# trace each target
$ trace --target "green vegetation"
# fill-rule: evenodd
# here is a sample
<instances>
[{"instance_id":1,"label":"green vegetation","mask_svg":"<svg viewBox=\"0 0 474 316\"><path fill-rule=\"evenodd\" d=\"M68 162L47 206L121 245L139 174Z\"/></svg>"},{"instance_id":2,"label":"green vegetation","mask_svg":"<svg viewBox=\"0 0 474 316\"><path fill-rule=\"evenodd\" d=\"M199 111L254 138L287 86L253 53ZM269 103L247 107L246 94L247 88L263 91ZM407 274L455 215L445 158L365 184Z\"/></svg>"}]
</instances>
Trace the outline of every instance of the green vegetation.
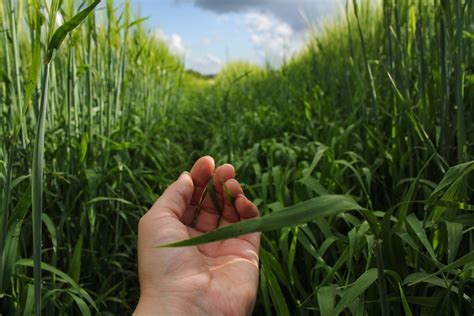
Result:
<instances>
[{"instance_id":1,"label":"green vegetation","mask_svg":"<svg viewBox=\"0 0 474 316\"><path fill-rule=\"evenodd\" d=\"M345 18L313 37L304 52L275 71L241 63L231 64L210 80L185 71L180 61L143 26L143 19L132 15L129 1L122 6L106 0L79 26L57 36L58 20L69 21L94 1L54 0L48 6L41 0L3 1L0 5L0 193L0 312L8 315L29 314L40 307L43 314L114 314L132 311L139 295L135 259L137 221L170 182L202 154L212 154L220 163L233 162L246 191L269 220L242 226L248 231L267 230L262 237L260 290L255 314L383 314L472 315L474 307L474 160L474 2L470 0L383 0L378 7L347 1Z\"/></svg>"}]
</instances>

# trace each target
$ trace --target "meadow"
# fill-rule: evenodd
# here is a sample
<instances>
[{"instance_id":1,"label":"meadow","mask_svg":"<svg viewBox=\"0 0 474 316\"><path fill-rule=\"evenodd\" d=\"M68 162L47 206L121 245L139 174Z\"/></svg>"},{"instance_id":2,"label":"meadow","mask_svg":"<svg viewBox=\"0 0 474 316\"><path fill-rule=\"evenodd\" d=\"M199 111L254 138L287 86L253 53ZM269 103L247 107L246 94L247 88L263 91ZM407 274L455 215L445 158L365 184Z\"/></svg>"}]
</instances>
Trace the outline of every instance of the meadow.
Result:
<instances>
[{"instance_id":1,"label":"meadow","mask_svg":"<svg viewBox=\"0 0 474 316\"><path fill-rule=\"evenodd\" d=\"M474 311L474 4L473 0L384 0L373 6L366 1L346 1L344 17L314 33L304 50L277 69L264 68L243 62L230 62L212 79L187 71L180 60L148 30L145 19L136 15L130 0L119 5L112 0L97 1L53 0L6 0L0 3L0 196L0 315L130 314L139 298L136 258L137 221L172 181L202 155L211 154L218 163L233 163L239 180L264 217L275 213L285 217L262 235L260 287L254 315L472 315ZM306 207L305 220L292 219L291 212ZM346 210L337 207L346 198L355 206ZM323 208L327 198L335 199L332 207Z\"/></svg>"}]
</instances>

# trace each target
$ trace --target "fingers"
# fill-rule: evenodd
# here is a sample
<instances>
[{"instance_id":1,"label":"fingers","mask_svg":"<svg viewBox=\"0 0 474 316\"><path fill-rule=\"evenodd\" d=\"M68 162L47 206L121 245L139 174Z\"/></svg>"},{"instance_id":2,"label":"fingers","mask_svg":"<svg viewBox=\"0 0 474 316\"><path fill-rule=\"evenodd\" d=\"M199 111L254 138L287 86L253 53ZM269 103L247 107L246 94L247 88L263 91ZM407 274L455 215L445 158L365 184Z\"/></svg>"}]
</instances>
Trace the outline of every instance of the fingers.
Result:
<instances>
[{"instance_id":1,"label":"fingers","mask_svg":"<svg viewBox=\"0 0 474 316\"><path fill-rule=\"evenodd\" d=\"M238 181L234 179L230 179L225 182L226 189L227 187L227 192L224 191L223 195L224 199L224 203L221 226L225 226L232 223L239 221L240 217L235 208L235 199L239 194L243 194L243 191Z\"/></svg>"},{"instance_id":2,"label":"fingers","mask_svg":"<svg viewBox=\"0 0 474 316\"><path fill-rule=\"evenodd\" d=\"M242 194L237 196L235 203L237 212L239 215L241 220L249 219L254 218L259 216L259 211L256 205L249 200ZM254 248L258 255L259 250L261 233L252 233L245 235L238 237L238 238L246 241L250 243Z\"/></svg>"},{"instance_id":3,"label":"fingers","mask_svg":"<svg viewBox=\"0 0 474 316\"><path fill-rule=\"evenodd\" d=\"M256 206L243 195L243 191L238 181L234 179L235 175L235 171L233 166L229 164L225 164L216 168L213 178L213 182L215 194L219 207L216 207L215 203L208 192L202 202L199 214L194 220L195 213L206 186L213 173L215 165L213 158L208 155L197 160L189 173L185 172L178 179L178 180L168 187L152 208L153 212L161 211L173 214L186 225L190 226L195 219L194 228L201 232L207 232L216 228L222 215L220 226L225 226L243 219L246 219L258 216L258 210ZM224 192L224 184L225 183L227 192Z\"/></svg>"},{"instance_id":4,"label":"fingers","mask_svg":"<svg viewBox=\"0 0 474 316\"><path fill-rule=\"evenodd\" d=\"M221 166L219 166L216 170L216 172L213 179L214 187L217 193L222 195L223 191L223 185L226 181L235 177L235 171L234 167L230 164L225 164Z\"/></svg>"},{"instance_id":5,"label":"fingers","mask_svg":"<svg viewBox=\"0 0 474 316\"><path fill-rule=\"evenodd\" d=\"M229 200L226 195L224 195L226 199L225 213L226 215L221 223L219 227L223 227L231 224L240 220L251 219L259 216L259 211L256 205L249 200L245 197L239 183L234 179L226 181L226 185L233 194L231 195L235 196L235 209ZM244 240L252 246L254 253L258 254L259 250L260 240L261 233L252 233L250 234L244 235L237 238L238 239ZM232 210L234 211L233 215L230 215Z\"/></svg>"},{"instance_id":6,"label":"fingers","mask_svg":"<svg viewBox=\"0 0 474 316\"><path fill-rule=\"evenodd\" d=\"M209 156L205 156L198 159L193 166L190 172L191 177L194 185L194 191L191 200L186 209L181 220L185 225L190 226L192 223L197 206L198 205L204 190L214 170L215 166L214 159Z\"/></svg>"},{"instance_id":7,"label":"fingers","mask_svg":"<svg viewBox=\"0 0 474 316\"><path fill-rule=\"evenodd\" d=\"M232 179L226 182L226 183L234 198L234 205L225 194L226 203L225 201L225 209L222 222L219 227L223 227L236 222L242 220L253 218L259 216L259 211L255 204L254 204L249 200L244 195L239 183L236 180Z\"/></svg>"},{"instance_id":8,"label":"fingers","mask_svg":"<svg viewBox=\"0 0 474 316\"><path fill-rule=\"evenodd\" d=\"M194 192L191 204L197 206L201 197L202 193L208 182L211 176L214 171L215 165L214 159L209 156L205 156L198 159L195 163L190 172L193 182L195 186L195 192Z\"/></svg>"},{"instance_id":9,"label":"fingers","mask_svg":"<svg viewBox=\"0 0 474 316\"><path fill-rule=\"evenodd\" d=\"M259 216L259 211L256 205L249 200L242 194L241 194L239 195L238 195L235 202L237 213L238 213L241 220L248 219Z\"/></svg>"},{"instance_id":10,"label":"fingers","mask_svg":"<svg viewBox=\"0 0 474 316\"><path fill-rule=\"evenodd\" d=\"M198 218L197 217L195 228L202 232L206 232L216 228L220 216L219 211L214 204L210 195L210 193L207 193L202 205ZM232 165L228 164L224 164L216 169L213 179L214 188L217 200L222 211L224 207L223 188L223 183L235 176L235 171Z\"/></svg>"},{"instance_id":11,"label":"fingers","mask_svg":"<svg viewBox=\"0 0 474 316\"><path fill-rule=\"evenodd\" d=\"M161 196L155 203L150 210L151 213L163 212L172 214L181 220L186 209L189 204L190 204L192 196L193 196L194 188L193 180L188 172L184 172L178 179L165 190Z\"/></svg>"}]
</instances>

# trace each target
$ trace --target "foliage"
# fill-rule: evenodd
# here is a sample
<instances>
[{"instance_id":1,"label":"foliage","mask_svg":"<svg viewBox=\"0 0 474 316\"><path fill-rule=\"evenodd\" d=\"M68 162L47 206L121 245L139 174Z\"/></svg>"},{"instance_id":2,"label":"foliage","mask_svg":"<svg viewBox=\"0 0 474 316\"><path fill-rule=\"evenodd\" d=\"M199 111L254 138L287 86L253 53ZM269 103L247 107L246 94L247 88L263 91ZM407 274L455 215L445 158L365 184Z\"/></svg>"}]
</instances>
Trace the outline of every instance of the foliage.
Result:
<instances>
[{"instance_id":1,"label":"foliage","mask_svg":"<svg viewBox=\"0 0 474 316\"><path fill-rule=\"evenodd\" d=\"M44 2L39 0L19 1L8 0L0 3L0 59L0 206L0 313L29 315L34 309L33 252L33 228L41 225L42 312L46 314L114 314L133 311L139 294L136 269L136 231L138 219L172 180L202 154L212 154L220 163L233 162L244 188L266 217L285 219L289 211L338 197L355 200L363 208L331 209L323 216L304 217L306 224L295 219L265 232L262 239L260 288L255 314L440 314L473 314L474 245L474 202L473 177L474 125L473 52L474 5L473 1L441 1L383 0L378 7L359 3L356 16L353 2L347 1L345 18L314 35L304 51L279 69L263 69L243 63L233 63L211 80L185 71L181 62L143 26L143 19L132 15L129 2L119 6L108 0L66 37L49 65L49 86L38 80L46 72L39 61L44 60L58 20L68 21L93 1L84 4L71 0ZM36 130L41 115L40 100L48 92L44 144L43 211L40 221L32 221L32 172Z\"/></svg>"}]
</instances>

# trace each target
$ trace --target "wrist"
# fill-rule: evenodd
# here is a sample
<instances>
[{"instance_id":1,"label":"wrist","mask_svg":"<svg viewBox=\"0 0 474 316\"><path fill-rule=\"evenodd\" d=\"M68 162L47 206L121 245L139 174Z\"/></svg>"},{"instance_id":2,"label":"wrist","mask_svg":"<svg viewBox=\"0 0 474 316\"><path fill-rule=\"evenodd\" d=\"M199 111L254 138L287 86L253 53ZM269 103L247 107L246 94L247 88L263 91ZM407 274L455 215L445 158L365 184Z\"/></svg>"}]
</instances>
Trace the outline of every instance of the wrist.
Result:
<instances>
[{"instance_id":1,"label":"wrist","mask_svg":"<svg viewBox=\"0 0 474 316\"><path fill-rule=\"evenodd\" d=\"M178 316L183 315L204 315L206 314L204 310L199 309L198 305L189 300L173 297L162 298L145 296L140 296L140 298L133 315L137 316L160 315L174 315Z\"/></svg>"}]
</instances>

